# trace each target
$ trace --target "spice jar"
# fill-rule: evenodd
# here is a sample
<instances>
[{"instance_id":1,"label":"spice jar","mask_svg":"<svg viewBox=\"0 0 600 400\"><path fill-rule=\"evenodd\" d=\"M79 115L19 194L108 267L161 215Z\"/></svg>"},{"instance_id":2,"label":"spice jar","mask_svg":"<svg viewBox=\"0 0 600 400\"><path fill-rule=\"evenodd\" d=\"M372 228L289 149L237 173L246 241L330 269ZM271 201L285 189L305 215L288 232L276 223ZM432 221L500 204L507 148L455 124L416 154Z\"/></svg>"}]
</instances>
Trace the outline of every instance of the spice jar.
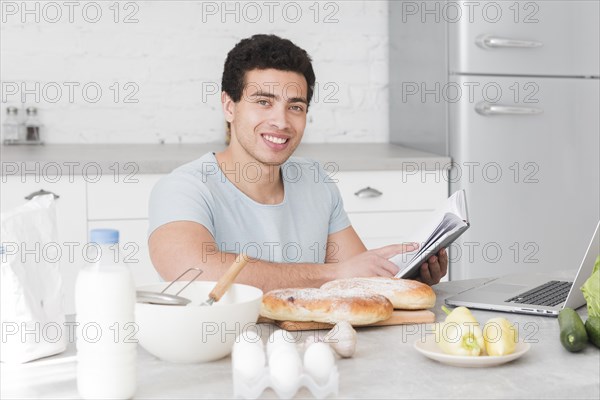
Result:
<instances>
[{"instance_id":1,"label":"spice jar","mask_svg":"<svg viewBox=\"0 0 600 400\"><path fill-rule=\"evenodd\" d=\"M6 107L6 113L7 113L5 121L2 126L2 134L3 142L7 144L15 143L19 141L20 137L20 126L18 118L18 109L12 106Z\"/></svg>"},{"instance_id":2,"label":"spice jar","mask_svg":"<svg viewBox=\"0 0 600 400\"><path fill-rule=\"evenodd\" d=\"M26 114L27 116L25 121L26 141L31 142L40 142L40 123L37 116L37 109L34 107L28 107L26 110Z\"/></svg>"}]
</instances>

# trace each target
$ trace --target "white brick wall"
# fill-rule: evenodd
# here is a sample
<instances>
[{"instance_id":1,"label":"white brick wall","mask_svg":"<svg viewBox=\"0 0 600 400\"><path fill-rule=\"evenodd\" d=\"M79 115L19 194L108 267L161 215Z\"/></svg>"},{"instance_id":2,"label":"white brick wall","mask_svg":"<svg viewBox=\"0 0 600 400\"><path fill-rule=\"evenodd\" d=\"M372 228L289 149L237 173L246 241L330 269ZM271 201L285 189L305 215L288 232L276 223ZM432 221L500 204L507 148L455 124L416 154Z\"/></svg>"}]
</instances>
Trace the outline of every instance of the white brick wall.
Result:
<instances>
[{"instance_id":1,"label":"white brick wall","mask_svg":"<svg viewBox=\"0 0 600 400\"><path fill-rule=\"evenodd\" d=\"M305 142L386 142L388 138L388 10L386 1L209 2L191 1L155 1L119 2L117 11L114 1L74 2L69 6L62 2L26 1L27 14L21 1L2 1L1 47L2 119L7 105L21 106L22 85L33 91L26 95L25 105L37 105L43 125L43 139L49 143L131 143L222 142L224 131L219 89L215 95L207 90L219 86L226 53L241 39L256 33L274 33L292 40L312 56L318 88L309 113ZM133 23L123 23L126 16L139 20ZM138 103L124 102L126 94ZM102 90L101 96L95 95L97 86ZM70 99L68 84L74 89ZM96 9L101 9L101 16L96 17ZM87 93L82 90L87 83Z\"/></svg>"}]
</instances>

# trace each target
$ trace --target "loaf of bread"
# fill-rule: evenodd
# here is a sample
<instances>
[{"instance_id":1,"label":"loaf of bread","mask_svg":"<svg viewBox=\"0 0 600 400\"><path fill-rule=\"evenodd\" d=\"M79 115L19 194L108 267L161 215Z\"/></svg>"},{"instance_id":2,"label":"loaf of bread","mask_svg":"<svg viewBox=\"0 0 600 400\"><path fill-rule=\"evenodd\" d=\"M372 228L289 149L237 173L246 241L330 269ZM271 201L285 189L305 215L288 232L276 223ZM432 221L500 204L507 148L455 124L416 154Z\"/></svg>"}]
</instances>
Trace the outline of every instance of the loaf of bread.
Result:
<instances>
[{"instance_id":1,"label":"loaf of bread","mask_svg":"<svg viewBox=\"0 0 600 400\"><path fill-rule=\"evenodd\" d=\"M410 310L415 310L426 309L434 307L436 299L435 294L431 287L425 284L414 280L394 278L374 277L368 277L366 278L355 278L341 279L328 282L321 286L321 290L361 290L382 295L389 299L395 309Z\"/></svg>"},{"instance_id":2,"label":"loaf of bread","mask_svg":"<svg viewBox=\"0 0 600 400\"><path fill-rule=\"evenodd\" d=\"M304 289L282 289L270 291L263 296L260 314L264 317L275 320L286 321L309 321L329 323L335 324L340 321L346 321L353 325L366 325L385 320L392 316L393 306L386 297L359 289L343 290L323 290L316 288L306 288Z\"/></svg>"}]
</instances>

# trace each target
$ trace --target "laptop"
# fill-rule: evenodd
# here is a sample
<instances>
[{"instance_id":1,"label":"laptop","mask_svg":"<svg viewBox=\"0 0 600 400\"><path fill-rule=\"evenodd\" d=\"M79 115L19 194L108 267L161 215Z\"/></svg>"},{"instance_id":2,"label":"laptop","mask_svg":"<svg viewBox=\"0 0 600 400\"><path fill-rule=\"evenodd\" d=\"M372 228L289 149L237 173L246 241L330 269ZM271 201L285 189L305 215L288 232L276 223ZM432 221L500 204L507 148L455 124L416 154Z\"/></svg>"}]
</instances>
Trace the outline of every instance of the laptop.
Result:
<instances>
[{"instance_id":1,"label":"laptop","mask_svg":"<svg viewBox=\"0 0 600 400\"><path fill-rule=\"evenodd\" d=\"M582 306L586 303L580 288L591 275L596 258L600 253L599 222L578 270L573 280L558 279L547 273L530 273L509 275L493 279L479 286L462 292L446 299L446 304L450 305L489 310L550 316L556 316L565 307L576 309Z\"/></svg>"}]
</instances>

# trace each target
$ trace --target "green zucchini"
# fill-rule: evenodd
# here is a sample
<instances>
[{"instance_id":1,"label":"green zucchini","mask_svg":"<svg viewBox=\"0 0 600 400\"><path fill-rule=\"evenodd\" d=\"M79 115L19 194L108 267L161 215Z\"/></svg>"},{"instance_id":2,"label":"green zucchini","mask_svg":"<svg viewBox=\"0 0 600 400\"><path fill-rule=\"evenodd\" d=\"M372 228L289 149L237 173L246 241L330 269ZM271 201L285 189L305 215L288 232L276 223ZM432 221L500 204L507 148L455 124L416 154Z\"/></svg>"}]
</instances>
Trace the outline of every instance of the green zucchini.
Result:
<instances>
[{"instance_id":1,"label":"green zucchini","mask_svg":"<svg viewBox=\"0 0 600 400\"><path fill-rule=\"evenodd\" d=\"M600 348L600 317L594 316L590 316L586 321L585 326L588 336L590 340L596 347Z\"/></svg>"},{"instance_id":2,"label":"green zucchini","mask_svg":"<svg viewBox=\"0 0 600 400\"><path fill-rule=\"evenodd\" d=\"M577 352L582 350L587 344L588 340L588 336L583 322L575 310L569 308L565 308L559 312L558 319L560 330L560 340L564 348L571 352Z\"/></svg>"}]
</instances>

